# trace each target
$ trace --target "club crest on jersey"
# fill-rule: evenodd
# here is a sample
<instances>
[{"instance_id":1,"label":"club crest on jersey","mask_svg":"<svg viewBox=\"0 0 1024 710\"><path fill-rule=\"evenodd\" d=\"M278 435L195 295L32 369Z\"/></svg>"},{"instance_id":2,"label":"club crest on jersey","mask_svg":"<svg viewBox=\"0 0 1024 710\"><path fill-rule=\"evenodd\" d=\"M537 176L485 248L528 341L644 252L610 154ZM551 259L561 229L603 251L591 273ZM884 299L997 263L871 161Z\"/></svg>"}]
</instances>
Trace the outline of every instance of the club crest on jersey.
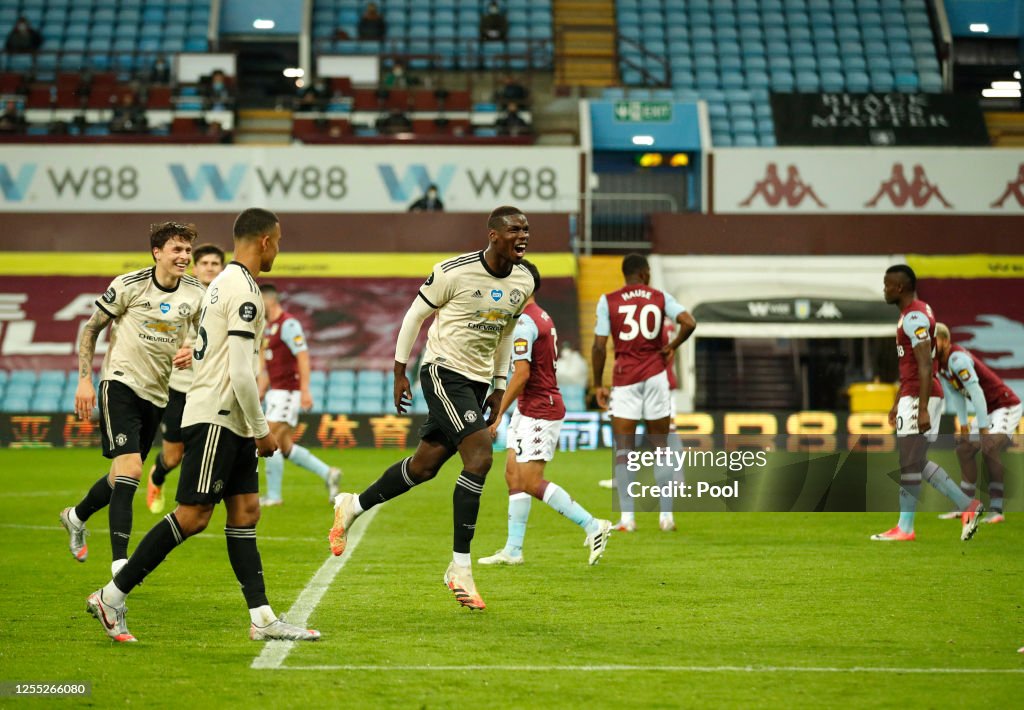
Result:
<instances>
[{"instance_id":1,"label":"club crest on jersey","mask_svg":"<svg viewBox=\"0 0 1024 710\"><path fill-rule=\"evenodd\" d=\"M125 446L127 442L127 438L126 434L122 433L118 433L115 437L115 443L117 447L121 447Z\"/></svg>"},{"instance_id":2,"label":"club crest on jersey","mask_svg":"<svg viewBox=\"0 0 1024 710\"><path fill-rule=\"evenodd\" d=\"M513 306L518 305L522 300L525 294L517 289L514 289L510 292L509 297L510 301Z\"/></svg>"},{"instance_id":3,"label":"club crest on jersey","mask_svg":"<svg viewBox=\"0 0 1024 710\"><path fill-rule=\"evenodd\" d=\"M187 318L191 315L191 306L187 303L183 303L178 306L178 312L182 317Z\"/></svg>"},{"instance_id":4,"label":"club crest on jersey","mask_svg":"<svg viewBox=\"0 0 1024 710\"><path fill-rule=\"evenodd\" d=\"M476 422L477 418L477 413L472 410L468 410L464 413L463 417L466 422L471 424Z\"/></svg>"},{"instance_id":5,"label":"club crest on jersey","mask_svg":"<svg viewBox=\"0 0 1024 710\"><path fill-rule=\"evenodd\" d=\"M498 289L493 289L490 293L492 299L496 302L500 300L504 294L502 290Z\"/></svg>"},{"instance_id":6,"label":"club crest on jersey","mask_svg":"<svg viewBox=\"0 0 1024 710\"><path fill-rule=\"evenodd\" d=\"M171 305L166 302L162 302L159 307L162 314L166 314L171 310Z\"/></svg>"},{"instance_id":7,"label":"club crest on jersey","mask_svg":"<svg viewBox=\"0 0 1024 710\"><path fill-rule=\"evenodd\" d=\"M109 287L102 295L102 299L105 303L109 304L113 303L116 297L116 291L113 287Z\"/></svg>"}]
</instances>

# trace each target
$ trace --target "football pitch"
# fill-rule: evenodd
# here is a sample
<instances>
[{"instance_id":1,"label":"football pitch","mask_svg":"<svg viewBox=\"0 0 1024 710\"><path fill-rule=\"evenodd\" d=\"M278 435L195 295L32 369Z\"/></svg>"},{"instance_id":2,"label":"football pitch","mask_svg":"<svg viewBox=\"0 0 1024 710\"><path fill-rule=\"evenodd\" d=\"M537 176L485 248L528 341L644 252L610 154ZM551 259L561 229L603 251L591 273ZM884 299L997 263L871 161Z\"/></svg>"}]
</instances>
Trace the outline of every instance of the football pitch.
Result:
<instances>
[{"instance_id":1,"label":"football pitch","mask_svg":"<svg viewBox=\"0 0 1024 710\"><path fill-rule=\"evenodd\" d=\"M534 500L521 568L474 567L476 583L489 608L481 614L460 608L441 580L452 549L451 496L458 465L450 462L438 478L355 523L346 556L331 558L326 539L333 515L320 480L288 463L285 476L285 505L265 510L258 531L269 597L275 609L324 633L318 643L250 642L246 607L226 557L221 507L206 531L177 549L129 598L127 624L140 643L115 645L84 610L86 596L110 579L106 510L90 519L89 560L82 565L72 559L57 513L77 501L107 466L97 450L0 450L0 532L4 564L0 588L6 613L0 656L0 683L91 683L91 695L69 702L91 706L194 707L683 707L860 707L1015 706L1024 693L1024 616L1022 610L1024 516L1010 513L1006 524L981 527L973 542L960 543L959 524L920 513L914 544L873 544L867 537L894 525L895 514L677 514L678 532L659 532L656 513L640 515L638 532L613 534L601 564L587 566L582 530ZM547 473L597 516L611 518L611 492L595 486L609 471L607 451L557 454ZM496 453L473 545L475 559L502 547L506 530L506 489L501 473L505 455ZM397 451L316 451L345 470L342 490L360 490L400 455ZM144 484L136 498L133 548L158 518L145 508Z\"/></svg>"}]
</instances>

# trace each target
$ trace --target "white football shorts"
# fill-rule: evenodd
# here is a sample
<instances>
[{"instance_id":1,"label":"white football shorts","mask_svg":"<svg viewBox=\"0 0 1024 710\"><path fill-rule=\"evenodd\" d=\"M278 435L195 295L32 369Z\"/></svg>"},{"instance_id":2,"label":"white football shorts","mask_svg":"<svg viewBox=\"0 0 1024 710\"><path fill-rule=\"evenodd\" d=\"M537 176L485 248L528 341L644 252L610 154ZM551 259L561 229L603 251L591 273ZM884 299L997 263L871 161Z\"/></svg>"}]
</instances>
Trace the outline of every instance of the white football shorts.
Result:
<instances>
[{"instance_id":1,"label":"white football shorts","mask_svg":"<svg viewBox=\"0 0 1024 710\"><path fill-rule=\"evenodd\" d=\"M522 463L533 461L551 461L558 446L559 435L563 420L552 420L538 419L523 415L518 409L513 414L507 432L507 449L515 452L516 461Z\"/></svg>"},{"instance_id":2,"label":"white football shorts","mask_svg":"<svg viewBox=\"0 0 1024 710\"><path fill-rule=\"evenodd\" d=\"M662 372L643 381L629 385L611 387L609 410L613 417L638 421L652 421L669 417L672 413L672 401L666 372Z\"/></svg>"},{"instance_id":3,"label":"white football shorts","mask_svg":"<svg viewBox=\"0 0 1024 710\"><path fill-rule=\"evenodd\" d=\"M897 411L896 433L897 437L905 437L919 434L918 423L918 416L919 398L915 396L903 396L898 400ZM928 409L931 425L929 430L923 433L928 441L932 443L936 441L939 433L939 427L944 407L942 397L929 397Z\"/></svg>"},{"instance_id":4,"label":"white football shorts","mask_svg":"<svg viewBox=\"0 0 1024 710\"><path fill-rule=\"evenodd\" d=\"M1022 405L1018 403L1012 407L1000 408L989 413L990 425L989 434L1003 434L1009 437L1012 441L1019 425L1022 414ZM971 422L970 428L971 440L978 440L980 429L976 416Z\"/></svg>"},{"instance_id":5,"label":"white football shorts","mask_svg":"<svg viewBox=\"0 0 1024 710\"><path fill-rule=\"evenodd\" d=\"M266 393L264 402L267 422L276 422L285 423L294 428L297 424L301 406L301 393L297 390L287 390L271 389Z\"/></svg>"}]
</instances>

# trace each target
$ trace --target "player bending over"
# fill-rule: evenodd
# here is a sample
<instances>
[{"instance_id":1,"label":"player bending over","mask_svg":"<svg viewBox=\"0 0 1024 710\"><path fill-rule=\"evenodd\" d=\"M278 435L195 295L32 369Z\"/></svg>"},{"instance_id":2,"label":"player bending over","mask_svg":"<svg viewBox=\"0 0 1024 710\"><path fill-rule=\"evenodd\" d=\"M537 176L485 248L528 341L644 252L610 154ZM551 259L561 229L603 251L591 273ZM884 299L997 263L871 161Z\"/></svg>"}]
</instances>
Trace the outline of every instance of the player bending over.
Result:
<instances>
[{"instance_id":1,"label":"player bending over","mask_svg":"<svg viewBox=\"0 0 1024 710\"><path fill-rule=\"evenodd\" d=\"M943 323L937 323L935 329L936 353L943 388L955 406L957 419L959 423L957 453L962 475L960 486L963 493L970 498L975 498L978 473L976 454L981 451L989 472L990 511L981 519L983 523L1003 523L1004 468L1001 454L1010 444L1021 418L1022 408L1020 399L978 356L951 342L949 329ZM976 415L968 424L966 397L971 399ZM961 517L962 510L940 516L944 518Z\"/></svg>"}]
</instances>

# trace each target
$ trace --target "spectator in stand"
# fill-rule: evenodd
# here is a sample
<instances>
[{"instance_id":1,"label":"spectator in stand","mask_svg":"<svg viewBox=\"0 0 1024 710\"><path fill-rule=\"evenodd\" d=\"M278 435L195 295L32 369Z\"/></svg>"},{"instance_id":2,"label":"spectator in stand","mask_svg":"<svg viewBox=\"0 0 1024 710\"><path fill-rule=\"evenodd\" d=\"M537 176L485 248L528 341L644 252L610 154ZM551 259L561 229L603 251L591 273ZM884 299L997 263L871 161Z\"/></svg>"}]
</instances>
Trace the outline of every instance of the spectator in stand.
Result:
<instances>
[{"instance_id":1,"label":"spectator in stand","mask_svg":"<svg viewBox=\"0 0 1024 710\"><path fill-rule=\"evenodd\" d=\"M386 35L386 24L375 3L369 3L359 21L358 28L358 39L365 40L379 41L384 39Z\"/></svg>"},{"instance_id":2,"label":"spectator in stand","mask_svg":"<svg viewBox=\"0 0 1024 710\"><path fill-rule=\"evenodd\" d=\"M495 100L502 108L506 108L509 103L513 102L520 106L525 104L529 96L528 89L511 76L504 76L501 80L501 85L495 92Z\"/></svg>"},{"instance_id":3,"label":"spectator in stand","mask_svg":"<svg viewBox=\"0 0 1024 710\"><path fill-rule=\"evenodd\" d=\"M209 102L209 108L219 110L226 108L231 101L232 97L231 91L225 74L222 70L216 69L211 74L206 89L205 95Z\"/></svg>"},{"instance_id":4,"label":"spectator in stand","mask_svg":"<svg viewBox=\"0 0 1024 710\"><path fill-rule=\"evenodd\" d=\"M500 118L496 121L495 125L500 135L515 136L528 135L532 133L532 128L529 123L519 112L519 108L518 104L514 102L510 102L507 106L505 115Z\"/></svg>"},{"instance_id":5,"label":"spectator in stand","mask_svg":"<svg viewBox=\"0 0 1024 710\"><path fill-rule=\"evenodd\" d=\"M444 206L438 195L438 189L436 185L432 184L428 186L425 194L411 204L408 209L409 212L432 212L436 211L439 212L444 211Z\"/></svg>"},{"instance_id":6,"label":"spectator in stand","mask_svg":"<svg viewBox=\"0 0 1024 710\"><path fill-rule=\"evenodd\" d=\"M325 79L319 78L313 84L302 89L299 95L299 102L297 110L300 112L316 112L324 110L327 102L331 95L330 90Z\"/></svg>"},{"instance_id":7,"label":"spectator in stand","mask_svg":"<svg viewBox=\"0 0 1024 710\"><path fill-rule=\"evenodd\" d=\"M388 73L384 77L381 86L387 88L404 89L419 83L418 81L406 73L405 67L403 63L399 61L395 61Z\"/></svg>"},{"instance_id":8,"label":"spectator in stand","mask_svg":"<svg viewBox=\"0 0 1024 710\"><path fill-rule=\"evenodd\" d=\"M17 133L23 133L26 125L26 120L18 102L14 100L8 100L5 105L5 109L2 115L0 115L0 133L12 134Z\"/></svg>"},{"instance_id":9,"label":"spectator in stand","mask_svg":"<svg viewBox=\"0 0 1024 710\"><path fill-rule=\"evenodd\" d=\"M147 128L147 120L144 108L139 104L136 94L128 92L122 94L119 102L115 107L109 125L110 133L144 133Z\"/></svg>"},{"instance_id":10,"label":"spectator in stand","mask_svg":"<svg viewBox=\"0 0 1024 710\"><path fill-rule=\"evenodd\" d=\"M25 17L21 15L18 19L15 25L10 32L6 41L6 51L9 53L29 53L37 51L43 43L42 35L34 28L31 25Z\"/></svg>"},{"instance_id":11,"label":"spectator in stand","mask_svg":"<svg viewBox=\"0 0 1024 710\"><path fill-rule=\"evenodd\" d=\"M381 134L392 135L412 132L412 125L411 121L401 109L393 108L387 116L382 118L377 121L377 129Z\"/></svg>"},{"instance_id":12,"label":"spectator in stand","mask_svg":"<svg viewBox=\"0 0 1024 710\"><path fill-rule=\"evenodd\" d=\"M486 41L504 41L508 33L508 21L506 15L499 7L498 2L491 2L488 7L480 22L480 30L481 40Z\"/></svg>"},{"instance_id":13,"label":"spectator in stand","mask_svg":"<svg viewBox=\"0 0 1024 710\"><path fill-rule=\"evenodd\" d=\"M165 57L161 55L156 58L149 71L148 80L151 84L165 85L170 83L170 67Z\"/></svg>"}]
</instances>

